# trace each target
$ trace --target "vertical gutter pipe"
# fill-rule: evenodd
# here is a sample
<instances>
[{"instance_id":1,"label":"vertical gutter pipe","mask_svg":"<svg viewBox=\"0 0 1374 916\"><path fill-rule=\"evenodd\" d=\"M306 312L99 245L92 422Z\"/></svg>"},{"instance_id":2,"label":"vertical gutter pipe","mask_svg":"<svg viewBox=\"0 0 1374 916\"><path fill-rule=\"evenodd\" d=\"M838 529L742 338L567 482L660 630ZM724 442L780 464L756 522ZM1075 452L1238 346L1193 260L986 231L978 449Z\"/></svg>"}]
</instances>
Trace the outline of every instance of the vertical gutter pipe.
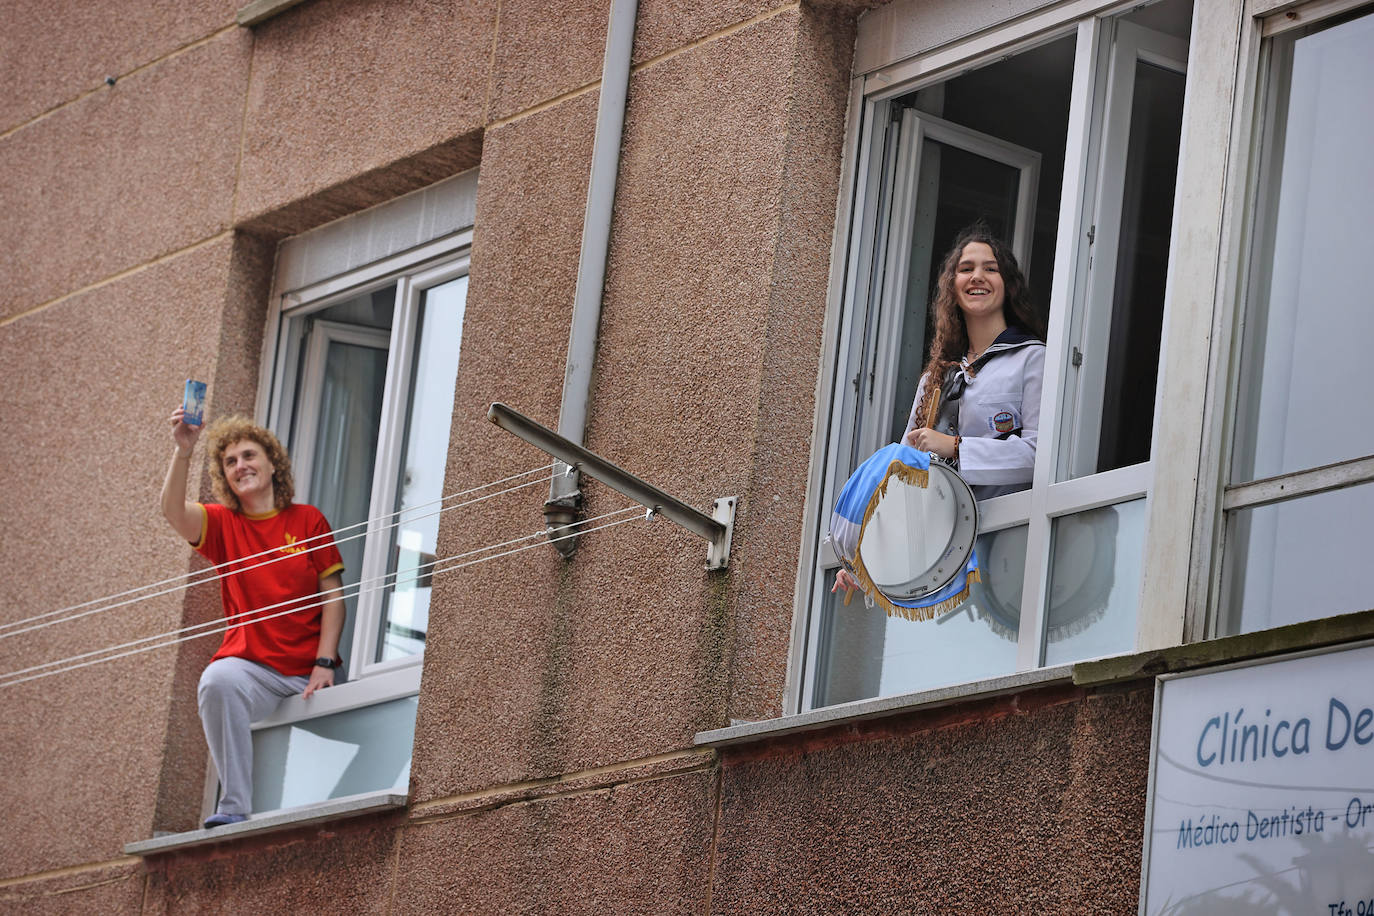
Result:
<instances>
[{"instance_id":1,"label":"vertical gutter pipe","mask_svg":"<svg viewBox=\"0 0 1374 916\"><path fill-rule=\"evenodd\" d=\"M619 166L638 0L613 0L610 13L589 184L557 433L581 446L585 437L592 376L603 299L612 215ZM544 510L549 537L558 537L574 522L581 503L580 474L559 461ZM552 542L564 556L570 556L575 549L576 537Z\"/></svg>"}]
</instances>

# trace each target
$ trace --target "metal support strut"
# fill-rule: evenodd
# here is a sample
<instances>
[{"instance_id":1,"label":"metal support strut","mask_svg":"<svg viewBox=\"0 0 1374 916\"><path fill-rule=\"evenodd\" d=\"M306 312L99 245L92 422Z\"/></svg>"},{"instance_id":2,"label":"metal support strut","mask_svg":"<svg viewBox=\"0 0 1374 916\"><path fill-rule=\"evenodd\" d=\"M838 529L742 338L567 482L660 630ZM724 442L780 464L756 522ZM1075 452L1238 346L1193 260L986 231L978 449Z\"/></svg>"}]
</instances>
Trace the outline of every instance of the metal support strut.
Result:
<instances>
[{"instance_id":1,"label":"metal support strut","mask_svg":"<svg viewBox=\"0 0 1374 916\"><path fill-rule=\"evenodd\" d=\"M492 422L575 469L600 481L620 493L708 541L707 569L724 569L728 564L737 497L732 496L715 499L711 516L707 515L614 464L499 402L491 405L487 416ZM559 531L574 522L570 517ZM551 535L555 526L550 521Z\"/></svg>"}]
</instances>

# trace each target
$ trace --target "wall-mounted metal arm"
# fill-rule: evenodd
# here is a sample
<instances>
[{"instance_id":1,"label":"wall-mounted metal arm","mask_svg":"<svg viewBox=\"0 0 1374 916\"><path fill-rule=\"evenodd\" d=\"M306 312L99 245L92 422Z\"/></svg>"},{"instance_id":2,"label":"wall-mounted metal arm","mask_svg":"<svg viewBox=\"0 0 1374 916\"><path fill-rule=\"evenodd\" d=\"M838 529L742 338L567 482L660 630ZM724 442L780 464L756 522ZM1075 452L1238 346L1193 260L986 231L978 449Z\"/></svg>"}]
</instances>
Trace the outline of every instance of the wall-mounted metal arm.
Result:
<instances>
[{"instance_id":1,"label":"wall-mounted metal arm","mask_svg":"<svg viewBox=\"0 0 1374 916\"><path fill-rule=\"evenodd\" d=\"M725 568L728 562L736 497L724 497L716 500L713 515L707 515L609 461L499 402L491 405L487 417L495 424L581 472L589 475L624 495L709 541L707 568Z\"/></svg>"}]
</instances>

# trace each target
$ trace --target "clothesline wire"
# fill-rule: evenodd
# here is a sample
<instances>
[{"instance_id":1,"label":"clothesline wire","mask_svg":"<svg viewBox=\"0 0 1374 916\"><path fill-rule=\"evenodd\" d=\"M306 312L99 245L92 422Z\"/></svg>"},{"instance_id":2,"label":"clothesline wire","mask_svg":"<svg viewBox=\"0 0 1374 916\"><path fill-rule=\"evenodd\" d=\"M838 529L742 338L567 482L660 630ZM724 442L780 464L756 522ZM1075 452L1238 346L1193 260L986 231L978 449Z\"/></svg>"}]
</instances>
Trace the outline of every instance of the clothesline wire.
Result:
<instances>
[{"instance_id":1,"label":"clothesline wire","mask_svg":"<svg viewBox=\"0 0 1374 916\"><path fill-rule=\"evenodd\" d=\"M213 582L227 576L291 558L294 554L282 554L278 546L200 570L196 570L54 611L19 620L0 624L0 640L14 636L184 590L196 585ZM438 515L446 511L471 505L550 480L552 476L540 478L447 506L435 512L399 519L400 515L419 510L533 474L548 471L553 465L549 464L466 490L449 494L434 500L308 538L294 543L293 548L329 538L341 532L362 528L367 529L341 538L335 537L333 543L338 544ZM270 559L248 567L228 568L270 554L276 554ZM373 529L365 527L391 517L397 520ZM150 591L170 583L179 583L155 592ZM308 550L320 549L328 545L321 543ZM54 620L47 619L69 613L66 617Z\"/></svg>"},{"instance_id":2,"label":"clothesline wire","mask_svg":"<svg viewBox=\"0 0 1374 916\"><path fill-rule=\"evenodd\" d=\"M543 536L546 532L541 531L502 542L473 549L430 561L411 568L368 578L348 586L343 591L357 587L360 591L344 595L340 589L322 589L312 594L289 599L259 608L255 608L159 634L108 647L98 649L37 665L0 675L0 682L13 677L122 649L198 630L216 627L224 621L244 618L285 607L288 612L308 609L320 605L299 603L320 599L321 603L328 601L336 591L344 598L351 598L363 593L362 587L381 583L378 588L387 587L385 580L428 567L432 568L439 563L479 554ZM628 510L618 510L587 520L593 522Z\"/></svg>"},{"instance_id":3,"label":"clothesline wire","mask_svg":"<svg viewBox=\"0 0 1374 916\"><path fill-rule=\"evenodd\" d=\"M271 559L252 565L223 572L216 575L190 581L116 603L80 612L67 617L48 621L0 635L0 639L81 618L187 589L195 585L208 583L265 566L291 558L295 553L279 553L282 548L274 547L251 556L261 556L270 552L279 554ZM435 516L449 510L471 505L536 484L545 483L548 479L538 479L448 506L435 512L406 519L407 523ZM336 543L343 543L368 535L371 531L364 531L339 539ZM310 552L330 546L324 543L304 550ZM375 530L379 532L388 530L402 523L398 522ZM223 568L241 560L233 560L214 568ZM312 540L328 536L320 535Z\"/></svg>"},{"instance_id":4,"label":"clothesline wire","mask_svg":"<svg viewBox=\"0 0 1374 916\"><path fill-rule=\"evenodd\" d=\"M157 649L169 647L189 640L216 634L294 613L319 607L334 599L334 592L344 599L468 567L542 546L539 542L461 562L451 562L477 553L544 536L546 532L542 530L533 534L443 558L368 581L387 579L431 567L431 571L390 583L372 584L365 588L362 582L329 592L323 592L307 597L321 599L310 604L293 606L267 615L225 624L226 618L187 627L0 675L0 689ZM635 513L634 516L549 538L552 542L577 537L614 527L643 517L640 507L632 506L598 516L589 522ZM243 617L281 606L271 605L233 616ZM193 634L188 631L209 627ZM150 645L139 644L163 640Z\"/></svg>"},{"instance_id":5,"label":"clothesline wire","mask_svg":"<svg viewBox=\"0 0 1374 916\"><path fill-rule=\"evenodd\" d=\"M269 548L258 553L239 558L209 568L176 575L165 579L42 614L36 615L22 620L0 623L0 631L66 613L157 587L186 578L204 575L240 562L274 553L280 548ZM431 501L372 518L297 542L302 545L347 531L424 508L537 473L549 471L555 465L551 463L464 490L448 494ZM397 525L399 521L378 530L386 530ZM0 632L0 639L7 635Z\"/></svg>"}]
</instances>

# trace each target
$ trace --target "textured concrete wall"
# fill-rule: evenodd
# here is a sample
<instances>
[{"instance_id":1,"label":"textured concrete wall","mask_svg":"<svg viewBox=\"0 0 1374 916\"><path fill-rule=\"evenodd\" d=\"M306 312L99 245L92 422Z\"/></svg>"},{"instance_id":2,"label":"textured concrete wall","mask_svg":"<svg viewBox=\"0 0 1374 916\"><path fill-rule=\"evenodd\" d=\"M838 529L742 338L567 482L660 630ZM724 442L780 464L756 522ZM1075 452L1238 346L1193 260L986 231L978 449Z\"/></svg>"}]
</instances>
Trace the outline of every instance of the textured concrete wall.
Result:
<instances>
[{"instance_id":1,"label":"textured concrete wall","mask_svg":"<svg viewBox=\"0 0 1374 916\"><path fill-rule=\"evenodd\" d=\"M721 807L711 912L888 913L1133 913L1137 907L1152 701L1148 684L1130 690L1091 694L1055 688L763 745L722 754Z\"/></svg>"},{"instance_id":2,"label":"textured concrete wall","mask_svg":"<svg viewBox=\"0 0 1374 916\"><path fill-rule=\"evenodd\" d=\"M114 86L85 95L40 118L28 122L0 138L0 194L9 212L0 226L0 275L5 277L0 303L0 317L10 317L159 258L170 256L227 229L230 224L240 127L251 40L240 32L227 32L124 77ZM195 129L187 131L187 112L196 112Z\"/></svg>"},{"instance_id":3,"label":"textured concrete wall","mask_svg":"<svg viewBox=\"0 0 1374 916\"><path fill-rule=\"evenodd\" d=\"M695 731L780 713L856 16L863 3L641 0L587 440L589 446L701 508L724 494L741 497L730 571L706 573L704 543L666 521L638 521L585 539L572 563L543 548L436 579L407 810L137 861L120 855L123 843L195 824L205 768L192 691L213 639L0 691L0 909L170 912L236 910L702 912L904 898L912 871L955 903L990 902L995 867L971 838L978 819L1001 818L995 855L1029 863L1024 888L1055 904L1101 891L1114 910L1137 863L1148 696L1056 694L1023 708L990 703L957 722L937 715L723 756L692 747ZM187 375L210 382L212 412L252 408L276 241L477 165L481 173L446 490L458 490L545 463L544 455L485 422L486 406L497 399L556 425L599 89L608 0L549 5L525 0L309 0L249 31L232 25L235 4L202 0L178 4L12 4L0 48L0 74L15 88L0 108L0 409L0 621L15 620L181 572L197 564L158 518L156 496L169 454L165 420ZM216 595L201 589L0 643L0 673L216 616ZM539 529L545 489L533 488L441 525L439 552L454 553ZM1090 862L1070 837L1092 829L1118 836ZM624 499L588 481L588 516L625 506ZM1031 882L1071 858L1074 880ZM1001 796L1038 815L1024 822ZM941 870L958 861L963 884Z\"/></svg>"},{"instance_id":4,"label":"textured concrete wall","mask_svg":"<svg viewBox=\"0 0 1374 916\"><path fill-rule=\"evenodd\" d=\"M395 913L471 912L480 913L700 913L705 909L710 877L711 820L714 780L707 755L688 755L684 758L636 767L603 777L587 776L567 784L532 787L440 805L422 806L405 832L398 856L403 877L396 883Z\"/></svg>"},{"instance_id":5,"label":"textured concrete wall","mask_svg":"<svg viewBox=\"0 0 1374 916\"><path fill-rule=\"evenodd\" d=\"M301 829L238 842L231 845L170 854L148 862L144 879L145 892L139 912L146 914L207 913L377 913L389 911L394 891L397 835L394 823L385 817L328 828Z\"/></svg>"},{"instance_id":6,"label":"textured concrete wall","mask_svg":"<svg viewBox=\"0 0 1374 916\"><path fill-rule=\"evenodd\" d=\"M28 916L66 916L91 913L122 914L141 913L145 897L146 871L142 862L132 857L122 861L66 870L60 873L35 876L11 883L0 883L0 911Z\"/></svg>"},{"instance_id":7,"label":"textured concrete wall","mask_svg":"<svg viewBox=\"0 0 1374 916\"><path fill-rule=\"evenodd\" d=\"M243 110L242 155L235 210L238 220L251 220L301 201L479 130L484 124L490 61L498 5L495 1L451 3L422 0L311 0L254 28L252 73ZM385 198L352 200L350 209L359 209ZM445 175L415 175L416 187Z\"/></svg>"},{"instance_id":8,"label":"textured concrete wall","mask_svg":"<svg viewBox=\"0 0 1374 916\"><path fill-rule=\"evenodd\" d=\"M706 574L704 543L667 522L638 523L585 539L571 565L549 554L525 554L456 573L437 587L445 613L432 619L412 778L416 799L427 801L500 783L606 766L688 747L695 731L727 722L733 644L755 647L753 627L774 634L787 631L802 494L793 484L785 508L770 488L755 495L752 455L761 439L791 467L804 467L824 294L824 266L834 217L847 55L853 36L841 24L786 9L640 66L632 78L587 444L698 507L723 494L745 497L736 535L746 545L754 529L783 517L791 546L780 551L739 552L730 574ZM449 478L458 489L540 464L542 454L485 422L485 406L498 399L556 426L597 95L587 91L489 129L484 144L463 359L459 371ZM523 534L539 524L544 490L507 499L502 511L443 521L439 549L445 554ZM741 691L748 708L778 713L786 648L784 636L750 664L765 698ZM589 481L587 516L626 506L624 499ZM740 587L759 589L757 613L736 614ZM798 274L813 281L802 293L793 285Z\"/></svg>"},{"instance_id":9,"label":"textured concrete wall","mask_svg":"<svg viewBox=\"0 0 1374 916\"><path fill-rule=\"evenodd\" d=\"M152 0L139 2L91 3L80 0L9 0L5 8L5 28L0 31L0 84L7 88L0 100L0 133L104 88L106 77L121 78L232 27L232 18L240 0L187 0L171 6Z\"/></svg>"},{"instance_id":10,"label":"textured concrete wall","mask_svg":"<svg viewBox=\"0 0 1374 916\"><path fill-rule=\"evenodd\" d=\"M242 287L231 281L237 246L224 234L173 258L160 260L0 327L0 401L10 434L0 438L0 513L4 531L0 562L0 604L9 620L26 618L200 567L166 530L156 508L157 485L172 451L162 424L185 377L202 374L236 358L238 330L226 335L223 320L238 311ZM193 683L213 647L200 641L3 689L0 746L6 778L0 792L0 821L6 825L0 877L118 856L124 842L157 828L186 829L195 822L206 758L193 711ZM171 595L0 640L0 668L7 673L219 616L216 594L199 588L186 597ZM257 323L262 323L261 290L255 291ZM154 818L158 805L164 805L165 821ZM225 405L231 385L214 402Z\"/></svg>"}]
</instances>

